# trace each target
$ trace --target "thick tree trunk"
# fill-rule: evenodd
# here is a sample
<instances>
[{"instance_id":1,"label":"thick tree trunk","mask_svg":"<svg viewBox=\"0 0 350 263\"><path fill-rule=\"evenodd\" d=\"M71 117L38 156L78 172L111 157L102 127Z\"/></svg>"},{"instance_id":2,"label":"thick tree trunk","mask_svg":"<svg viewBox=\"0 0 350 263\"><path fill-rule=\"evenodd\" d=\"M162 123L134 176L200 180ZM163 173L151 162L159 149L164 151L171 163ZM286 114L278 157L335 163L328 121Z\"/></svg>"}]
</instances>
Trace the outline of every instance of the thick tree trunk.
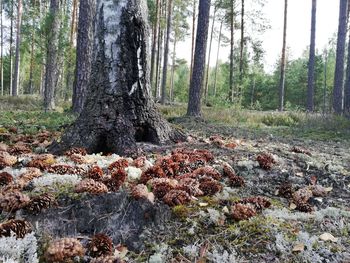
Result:
<instances>
[{"instance_id":1,"label":"thick tree trunk","mask_svg":"<svg viewBox=\"0 0 350 263\"><path fill-rule=\"evenodd\" d=\"M348 5L347 0L340 0L339 22L338 29L338 35L336 55L336 60L334 80L333 101L333 108L336 114L342 114L343 106L343 91L344 71L345 49L346 38L346 34L347 28L346 29L347 17L347 13Z\"/></svg>"},{"instance_id":2,"label":"thick tree trunk","mask_svg":"<svg viewBox=\"0 0 350 263\"><path fill-rule=\"evenodd\" d=\"M288 0L285 0L284 13L284 22L283 39L282 54L281 59L280 74L279 93L279 111L283 111L284 109L285 86L285 78L286 58L286 43L287 29L287 25L288 5Z\"/></svg>"},{"instance_id":3,"label":"thick tree trunk","mask_svg":"<svg viewBox=\"0 0 350 263\"><path fill-rule=\"evenodd\" d=\"M36 4L36 0L34 0L34 3L32 9L32 30L31 35L32 33L31 40L31 46L30 65L30 75L28 89L28 94L33 94L34 88L33 78L34 76L34 56L35 38L35 15Z\"/></svg>"},{"instance_id":4,"label":"thick tree trunk","mask_svg":"<svg viewBox=\"0 0 350 263\"><path fill-rule=\"evenodd\" d=\"M3 19L3 0L0 0L0 13L1 11L0 17L1 15L0 22L0 30L1 38L0 42L1 48L0 46L1 60L1 66L0 71L1 83L0 81L1 89L1 96L4 96L4 78L3 80L4 75L3 54Z\"/></svg>"},{"instance_id":5,"label":"thick tree trunk","mask_svg":"<svg viewBox=\"0 0 350 263\"><path fill-rule=\"evenodd\" d=\"M191 57L190 74L190 83L192 79L193 68L194 58L195 47L195 43L196 25L197 7L197 0L193 0L193 6L192 23L192 36L191 53Z\"/></svg>"},{"instance_id":6,"label":"thick tree trunk","mask_svg":"<svg viewBox=\"0 0 350 263\"><path fill-rule=\"evenodd\" d=\"M346 79L344 89L345 87L344 94L344 115L348 117L350 117L350 34L349 34L347 60L347 64ZM350 9L348 5L349 10L348 11L349 13ZM350 5L350 2L349 3ZM349 20L349 17L348 18Z\"/></svg>"},{"instance_id":7,"label":"thick tree trunk","mask_svg":"<svg viewBox=\"0 0 350 263\"><path fill-rule=\"evenodd\" d=\"M230 9L230 76L229 80L230 90L229 98L231 103L235 102L234 101L235 94L234 85L234 5L235 1L233 0L231 0L230 7L231 11Z\"/></svg>"},{"instance_id":8,"label":"thick tree trunk","mask_svg":"<svg viewBox=\"0 0 350 263\"><path fill-rule=\"evenodd\" d=\"M73 111L78 114L81 113L86 97L86 92L89 82L90 75L91 71L91 67L93 47L93 28L96 9L96 0L85 0L80 2L79 9L78 32L77 43L76 75L75 76L75 82L73 88Z\"/></svg>"},{"instance_id":9,"label":"thick tree trunk","mask_svg":"<svg viewBox=\"0 0 350 263\"><path fill-rule=\"evenodd\" d=\"M223 21L221 21L220 29L219 32L219 36L217 52L216 61L215 71L214 82L214 89L213 87L214 96L216 96L217 92L217 77L219 62L219 58L221 43L222 33Z\"/></svg>"},{"instance_id":10,"label":"thick tree trunk","mask_svg":"<svg viewBox=\"0 0 350 263\"><path fill-rule=\"evenodd\" d=\"M174 88L175 70L176 52L177 37L175 33L174 39L173 48L172 67L171 72L171 77L170 94L170 102L173 102L174 100Z\"/></svg>"},{"instance_id":11,"label":"thick tree trunk","mask_svg":"<svg viewBox=\"0 0 350 263\"><path fill-rule=\"evenodd\" d=\"M21 36L21 32L22 12L22 0L18 0L17 7L17 24L16 43L16 47L15 62L15 66L13 80L13 85L12 89L13 93L13 96L17 96L18 94L19 83L20 63L20 52Z\"/></svg>"},{"instance_id":12,"label":"thick tree trunk","mask_svg":"<svg viewBox=\"0 0 350 263\"><path fill-rule=\"evenodd\" d=\"M196 117L201 117L201 92L203 84L206 56L208 33L209 22L210 12L210 0L199 0L199 10L196 42L194 59L193 70L189 95L189 99L187 112L187 116Z\"/></svg>"},{"instance_id":13,"label":"thick tree trunk","mask_svg":"<svg viewBox=\"0 0 350 263\"><path fill-rule=\"evenodd\" d=\"M311 30L310 51L309 59L308 72L308 83L307 104L307 109L310 113L314 111L314 95L315 65L315 47L316 27L316 8L317 0L312 0L312 11L311 26Z\"/></svg>"},{"instance_id":14,"label":"thick tree trunk","mask_svg":"<svg viewBox=\"0 0 350 263\"><path fill-rule=\"evenodd\" d=\"M158 144L185 139L184 135L171 127L156 110L150 94L150 76L148 60L148 45L147 8L144 0L97 0L92 68L88 91L88 95L82 111L78 119L64 134L60 143L54 143L49 149L55 153L61 153L71 147L84 147L91 153L103 152L107 153L112 152L123 155L136 153L137 149L137 142L149 142Z\"/></svg>"},{"instance_id":15,"label":"thick tree trunk","mask_svg":"<svg viewBox=\"0 0 350 263\"><path fill-rule=\"evenodd\" d=\"M78 0L73 0L72 18L71 23L70 41L70 45L73 46L73 44L76 32L76 24L77 14L78 4ZM83 1L85 2L87 0Z\"/></svg>"},{"instance_id":16,"label":"thick tree trunk","mask_svg":"<svg viewBox=\"0 0 350 263\"><path fill-rule=\"evenodd\" d=\"M51 30L50 34L47 48L46 71L45 77L44 100L44 107L45 111L49 111L55 109L55 94L58 82L59 75L57 71L57 64L59 64L59 60L58 56L59 52L58 48L60 25L60 18L59 11L60 13L61 0L51 0L50 5L50 16L51 27L50 25Z\"/></svg>"},{"instance_id":17,"label":"thick tree trunk","mask_svg":"<svg viewBox=\"0 0 350 263\"><path fill-rule=\"evenodd\" d=\"M150 75L151 87L154 87L154 74L155 64L156 54L158 41L158 37L159 29L158 31L160 20L160 0L157 0L156 5L156 15L155 24L153 30L152 52L151 55L151 71Z\"/></svg>"},{"instance_id":18,"label":"thick tree trunk","mask_svg":"<svg viewBox=\"0 0 350 263\"><path fill-rule=\"evenodd\" d=\"M167 75L168 67L169 48L170 40L170 35L172 27L172 20L173 0L169 0L168 3L167 28L167 30L165 42L164 56L163 67L163 71L161 87L161 104L163 105L165 104L167 95L166 94Z\"/></svg>"}]
</instances>

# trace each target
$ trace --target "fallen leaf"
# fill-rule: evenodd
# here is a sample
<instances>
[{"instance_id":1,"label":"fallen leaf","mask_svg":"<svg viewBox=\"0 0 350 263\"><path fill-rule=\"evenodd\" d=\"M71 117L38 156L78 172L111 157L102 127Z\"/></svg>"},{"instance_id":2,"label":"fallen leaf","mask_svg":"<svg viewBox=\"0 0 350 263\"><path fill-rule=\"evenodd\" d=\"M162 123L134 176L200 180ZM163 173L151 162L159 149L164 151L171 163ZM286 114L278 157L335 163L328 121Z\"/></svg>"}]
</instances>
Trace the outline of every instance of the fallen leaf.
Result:
<instances>
[{"instance_id":1,"label":"fallen leaf","mask_svg":"<svg viewBox=\"0 0 350 263\"><path fill-rule=\"evenodd\" d=\"M208 203L199 203L200 208L201 207L205 207L209 205Z\"/></svg>"},{"instance_id":2,"label":"fallen leaf","mask_svg":"<svg viewBox=\"0 0 350 263\"><path fill-rule=\"evenodd\" d=\"M229 210L226 205L222 210L225 214L229 214Z\"/></svg>"},{"instance_id":3,"label":"fallen leaf","mask_svg":"<svg viewBox=\"0 0 350 263\"><path fill-rule=\"evenodd\" d=\"M330 187L323 189L327 192L329 192L333 191L333 188L332 187Z\"/></svg>"},{"instance_id":4,"label":"fallen leaf","mask_svg":"<svg viewBox=\"0 0 350 263\"><path fill-rule=\"evenodd\" d=\"M332 234L328 233L323 233L325 234L322 234L319 238L324 241L331 241L336 243L338 240L338 238L335 238Z\"/></svg>"},{"instance_id":5,"label":"fallen leaf","mask_svg":"<svg viewBox=\"0 0 350 263\"><path fill-rule=\"evenodd\" d=\"M298 243L293 247L292 252L301 252L305 250L305 245L302 243Z\"/></svg>"},{"instance_id":6,"label":"fallen leaf","mask_svg":"<svg viewBox=\"0 0 350 263\"><path fill-rule=\"evenodd\" d=\"M299 173L295 173L295 176L300 177L304 177L304 174L301 172L297 172Z\"/></svg>"},{"instance_id":7,"label":"fallen leaf","mask_svg":"<svg viewBox=\"0 0 350 263\"><path fill-rule=\"evenodd\" d=\"M291 211L292 210L295 210L297 208L296 204L292 203L291 203L289 207Z\"/></svg>"}]
</instances>

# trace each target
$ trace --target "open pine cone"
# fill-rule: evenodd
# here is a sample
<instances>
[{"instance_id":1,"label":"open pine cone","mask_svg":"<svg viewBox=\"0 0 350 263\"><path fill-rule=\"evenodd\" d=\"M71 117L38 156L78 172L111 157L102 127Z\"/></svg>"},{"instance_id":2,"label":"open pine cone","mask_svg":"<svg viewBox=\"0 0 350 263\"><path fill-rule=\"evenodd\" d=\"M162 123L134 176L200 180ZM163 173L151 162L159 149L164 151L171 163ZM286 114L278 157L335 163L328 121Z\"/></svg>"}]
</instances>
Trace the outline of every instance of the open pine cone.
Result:
<instances>
[{"instance_id":1,"label":"open pine cone","mask_svg":"<svg viewBox=\"0 0 350 263\"><path fill-rule=\"evenodd\" d=\"M16 144L11 147L10 148L8 152L13 155L18 155L31 153L32 151L28 146L23 143L18 143Z\"/></svg>"},{"instance_id":2,"label":"open pine cone","mask_svg":"<svg viewBox=\"0 0 350 263\"><path fill-rule=\"evenodd\" d=\"M272 155L264 153L264 154L257 156L257 160L261 168L265 170L271 170L272 167L276 162L273 157Z\"/></svg>"},{"instance_id":3,"label":"open pine cone","mask_svg":"<svg viewBox=\"0 0 350 263\"><path fill-rule=\"evenodd\" d=\"M146 199L153 203L154 201L154 194L151 192L149 192L147 186L142 184L140 184L133 187L132 190L131 194L133 198L137 200L142 199Z\"/></svg>"},{"instance_id":4,"label":"open pine cone","mask_svg":"<svg viewBox=\"0 0 350 263\"><path fill-rule=\"evenodd\" d=\"M200 180L200 185L199 187L200 189L204 194L205 195L211 196L214 195L219 192L222 191L222 185L217 181L210 178L202 178L204 179Z\"/></svg>"},{"instance_id":5,"label":"open pine cone","mask_svg":"<svg viewBox=\"0 0 350 263\"><path fill-rule=\"evenodd\" d=\"M25 208L25 210L33 214L38 214L43 210L49 208L54 204L56 203L55 198L52 194L46 193L40 195L39 196L33 197Z\"/></svg>"},{"instance_id":6,"label":"open pine cone","mask_svg":"<svg viewBox=\"0 0 350 263\"><path fill-rule=\"evenodd\" d=\"M10 220L0 224L0 237L10 237L13 232L17 238L22 238L27 234L31 232L32 232L32 228L29 222L28 222L24 220Z\"/></svg>"},{"instance_id":7,"label":"open pine cone","mask_svg":"<svg viewBox=\"0 0 350 263\"><path fill-rule=\"evenodd\" d=\"M85 251L82 245L77 239L71 238L64 238L59 240L58 240L51 243L48 248L45 255L46 260L50 263L59 262L65 262L71 260L75 257L82 257L85 253Z\"/></svg>"},{"instance_id":8,"label":"open pine cone","mask_svg":"<svg viewBox=\"0 0 350 263\"><path fill-rule=\"evenodd\" d=\"M88 172L86 177L90 179L92 179L97 181L101 180L104 174L102 169L98 166L94 166L90 168Z\"/></svg>"},{"instance_id":9,"label":"open pine cone","mask_svg":"<svg viewBox=\"0 0 350 263\"><path fill-rule=\"evenodd\" d=\"M109 171L118 170L124 169L128 167L129 165L128 161L125 159L121 159L119 160L118 160L109 165L108 169Z\"/></svg>"},{"instance_id":10,"label":"open pine cone","mask_svg":"<svg viewBox=\"0 0 350 263\"><path fill-rule=\"evenodd\" d=\"M104 234L97 234L92 237L92 238L88 245L88 252L90 256L95 258L98 257L105 256L109 256L113 255L114 249L113 240L112 242L111 238Z\"/></svg>"},{"instance_id":11,"label":"open pine cone","mask_svg":"<svg viewBox=\"0 0 350 263\"><path fill-rule=\"evenodd\" d=\"M237 221L246 220L252 217L256 216L257 212L256 211L252 205L238 203L233 206L232 206L231 210L232 218Z\"/></svg>"},{"instance_id":12,"label":"open pine cone","mask_svg":"<svg viewBox=\"0 0 350 263\"><path fill-rule=\"evenodd\" d=\"M30 199L27 195L20 193L22 192L16 191L12 191L14 192L9 192L4 195L0 196L0 209L1 209L7 212L15 212L23 208L29 203Z\"/></svg>"},{"instance_id":13,"label":"open pine cone","mask_svg":"<svg viewBox=\"0 0 350 263\"><path fill-rule=\"evenodd\" d=\"M11 155L7 152L4 151L0 152L0 169L2 169L8 166L11 167L17 162L17 157Z\"/></svg>"},{"instance_id":14,"label":"open pine cone","mask_svg":"<svg viewBox=\"0 0 350 263\"><path fill-rule=\"evenodd\" d=\"M84 148L80 148L74 147L64 153L64 155L69 156L73 155L74 154L78 154L83 156L87 155L87 150Z\"/></svg>"},{"instance_id":15,"label":"open pine cone","mask_svg":"<svg viewBox=\"0 0 350 263\"><path fill-rule=\"evenodd\" d=\"M188 203L192 200L191 199L190 195L186 192L181 190L172 190L166 194L163 198L163 200L166 204L170 206L183 205Z\"/></svg>"},{"instance_id":16,"label":"open pine cone","mask_svg":"<svg viewBox=\"0 0 350 263\"><path fill-rule=\"evenodd\" d=\"M75 186L75 192L79 193L88 192L86 193L97 194L101 194L109 192L107 186L103 183L95 181L91 179L84 179Z\"/></svg>"},{"instance_id":17,"label":"open pine cone","mask_svg":"<svg viewBox=\"0 0 350 263\"><path fill-rule=\"evenodd\" d=\"M242 199L240 202L240 203L245 204L252 204L256 211L261 212L263 209L268 208L271 206L271 202L266 198L261 196L255 196L257 197L253 197Z\"/></svg>"},{"instance_id":18,"label":"open pine cone","mask_svg":"<svg viewBox=\"0 0 350 263\"><path fill-rule=\"evenodd\" d=\"M0 187L3 186L5 186L11 184L13 182L13 178L12 175L6 172L1 172L0 175Z\"/></svg>"},{"instance_id":19,"label":"open pine cone","mask_svg":"<svg viewBox=\"0 0 350 263\"><path fill-rule=\"evenodd\" d=\"M208 166L204 167L202 167L195 170L193 173L197 178L204 177L202 176L213 178L211 179L219 180L221 179L221 175L220 174L217 170L212 167Z\"/></svg>"},{"instance_id":20,"label":"open pine cone","mask_svg":"<svg viewBox=\"0 0 350 263\"><path fill-rule=\"evenodd\" d=\"M292 197L293 195L293 188L291 183L287 182L286 182L282 184L281 184L278 190L278 195L288 199Z\"/></svg>"},{"instance_id":21,"label":"open pine cone","mask_svg":"<svg viewBox=\"0 0 350 263\"><path fill-rule=\"evenodd\" d=\"M307 187L300 189L293 194L293 200L296 205L298 205L300 203L307 203L308 201L313 195L312 191Z\"/></svg>"},{"instance_id":22,"label":"open pine cone","mask_svg":"<svg viewBox=\"0 0 350 263\"><path fill-rule=\"evenodd\" d=\"M42 176L42 172L37 168L29 167L31 168L27 168L27 171L22 174L17 178L17 182L21 185L24 186L28 184L30 182L35 178L41 177Z\"/></svg>"}]
</instances>

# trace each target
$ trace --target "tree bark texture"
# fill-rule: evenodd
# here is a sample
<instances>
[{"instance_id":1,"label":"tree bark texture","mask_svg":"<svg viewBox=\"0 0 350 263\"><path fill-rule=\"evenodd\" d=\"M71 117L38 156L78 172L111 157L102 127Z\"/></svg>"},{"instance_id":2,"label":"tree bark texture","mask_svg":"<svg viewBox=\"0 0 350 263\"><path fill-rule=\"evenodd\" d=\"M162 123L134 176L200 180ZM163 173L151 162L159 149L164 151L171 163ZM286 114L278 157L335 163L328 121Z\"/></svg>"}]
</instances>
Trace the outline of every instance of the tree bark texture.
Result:
<instances>
[{"instance_id":1,"label":"tree bark texture","mask_svg":"<svg viewBox=\"0 0 350 263\"><path fill-rule=\"evenodd\" d=\"M345 116L350 117L350 51L350 34L349 34L347 60L347 64L346 79L344 89L344 112ZM350 9L349 6L348 8ZM350 11L349 9L348 12ZM350 2L349 3L350 5Z\"/></svg>"},{"instance_id":2,"label":"tree bark texture","mask_svg":"<svg viewBox=\"0 0 350 263\"><path fill-rule=\"evenodd\" d=\"M286 58L286 45L287 29L287 25L288 5L288 0L285 0L284 11L284 21L283 38L283 42L281 60L280 76L279 91L279 110L282 111L284 110L285 87L285 78Z\"/></svg>"},{"instance_id":3,"label":"tree bark texture","mask_svg":"<svg viewBox=\"0 0 350 263\"><path fill-rule=\"evenodd\" d=\"M75 123L65 131L60 143L54 143L49 149L54 153L60 153L72 147L85 147L89 153L111 152L123 155L131 155L137 151L137 142L148 142L158 144L172 142L184 139L184 135L170 126L157 111L151 98L150 85L150 69L148 61L148 45L147 6L144 0L97 0L92 67L87 98L82 111Z\"/></svg>"},{"instance_id":4,"label":"tree bark texture","mask_svg":"<svg viewBox=\"0 0 350 263\"><path fill-rule=\"evenodd\" d=\"M244 54L244 45L245 39L244 41L245 20L244 21L245 15L245 1L243 0L241 0L241 31L240 50L240 54L239 71L240 89L241 89L243 79L243 68L244 60L243 62ZM241 90L239 91L241 94Z\"/></svg>"},{"instance_id":5,"label":"tree bark texture","mask_svg":"<svg viewBox=\"0 0 350 263\"><path fill-rule=\"evenodd\" d=\"M192 76L190 89L189 94L189 100L188 104L187 115L193 117L201 117L201 92L203 84L204 74L205 71L206 53L208 34L209 23L210 9L210 0L199 0L199 9L198 18L197 33L195 51L194 57L193 72Z\"/></svg>"},{"instance_id":6,"label":"tree bark texture","mask_svg":"<svg viewBox=\"0 0 350 263\"><path fill-rule=\"evenodd\" d=\"M230 91L229 98L231 103L235 102L234 101L235 94L234 85L234 5L235 1L233 0L231 0L230 7L231 11L230 9L230 80L229 78Z\"/></svg>"},{"instance_id":7,"label":"tree bark texture","mask_svg":"<svg viewBox=\"0 0 350 263\"><path fill-rule=\"evenodd\" d=\"M346 40L346 36L347 26L346 28L347 20L347 13L348 5L347 0L340 0L339 22L338 29L338 33L336 55L336 60L334 80L333 101L333 108L336 114L342 114L343 106L343 91L344 71L345 49Z\"/></svg>"},{"instance_id":8,"label":"tree bark texture","mask_svg":"<svg viewBox=\"0 0 350 263\"><path fill-rule=\"evenodd\" d=\"M0 13L1 18L0 23L1 23L0 27L1 37L0 43L1 47L0 46L1 60L1 66L0 70L1 84L0 82L1 88L1 96L4 96L4 78L3 80L4 75L4 71L3 56L3 43L4 45L3 38L3 0L0 0L0 9L1 15Z\"/></svg>"},{"instance_id":9,"label":"tree bark texture","mask_svg":"<svg viewBox=\"0 0 350 263\"><path fill-rule=\"evenodd\" d=\"M17 24L16 43L15 63L15 64L13 80L13 85L12 89L13 93L13 96L17 96L18 94L19 81L20 65L20 52L21 36L21 32L22 12L22 0L18 0L17 7Z\"/></svg>"},{"instance_id":10,"label":"tree bark texture","mask_svg":"<svg viewBox=\"0 0 350 263\"><path fill-rule=\"evenodd\" d=\"M85 1L80 1L79 10L78 30L77 45L77 49L76 70L75 79L73 89L73 111L78 114L81 113L86 97L86 91L89 84L89 80L91 71L92 56L93 48L94 27L94 23L96 8L96 0L83 0Z\"/></svg>"},{"instance_id":11,"label":"tree bark texture","mask_svg":"<svg viewBox=\"0 0 350 263\"><path fill-rule=\"evenodd\" d=\"M308 83L307 104L307 109L310 113L314 111L314 98L315 66L315 49L316 27L316 10L317 0L312 0L312 8L311 29L310 51L308 69Z\"/></svg>"},{"instance_id":12,"label":"tree bark texture","mask_svg":"<svg viewBox=\"0 0 350 263\"><path fill-rule=\"evenodd\" d=\"M158 29L160 14L160 0L157 0L156 5L156 15L155 24L153 30L153 39L152 43L151 60L151 71L150 75L151 87L154 87L154 77L155 63L156 55L158 40L158 35L159 31Z\"/></svg>"},{"instance_id":13,"label":"tree bark texture","mask_svg":"<svg viewBox=\"0 0 350 263\"><path fill-rule=\"evenodd\" d=\"M190 82L191 82L193 70L194 57L195 47L195 43L196 25L197 7L197 0L193 0L193 6L192 23L192 32L191 57L190 74Z\"/></svg>"},{"instance_id":14,"label":"tree bark texture","mask_svg":"<svg viewBox=\"0 0 350 263\"><path fill-rule=\"evenodd\" d=\"M10 27L10 45L9 49L10 63L10 84L9 88L10 92L9 91L10 95L13 95L13 89L12 91L13 85L13 26L14 8L14 4L13 0L11 0L10 5L11 3L11 10Z\"/></svg>"}]
</instances>

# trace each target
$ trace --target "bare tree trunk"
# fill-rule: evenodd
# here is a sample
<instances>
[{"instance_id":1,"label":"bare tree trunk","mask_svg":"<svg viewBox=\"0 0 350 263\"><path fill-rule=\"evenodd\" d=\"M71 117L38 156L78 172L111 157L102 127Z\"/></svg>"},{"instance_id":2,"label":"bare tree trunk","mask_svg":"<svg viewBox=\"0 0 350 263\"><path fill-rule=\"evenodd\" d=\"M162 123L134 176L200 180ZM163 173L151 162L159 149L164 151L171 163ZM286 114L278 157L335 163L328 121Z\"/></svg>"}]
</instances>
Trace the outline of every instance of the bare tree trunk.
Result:
<instances>
[{"instance_id":1,"label":"bare tree trunk","mask_svg":"<svg viewBox=\"0 0 350 263\"><path fill-rule=\"evenodd\" d=\"M241 0L241 31L240 50L240 57L239 68L239 72L240 88L239 93L241 93L243 77L243 70L244 46L244 35L245 25L244 21L245 11L245 1L243 0Z\"/></svg>"},{"instance_id":2,"label":"bare tree trunk","mask_svg":"<svg viewBox=\"0 0 350 263\"><path fill-rule=\"evenodd\" d=\"M230 6L231 10L230 15L230 77L229 81L230 87L230 95L229 93L230 102L233 103L234 101L235 94L234 87L234 5L235 1L233 0L231 0Z\"/></svg>"},{"instance_id":3,"label":"bare tree trunk","mask_svg":"<svg viewBox=\"0 0 350 263\"><path fill-rule=\"evenodd\" d=\"M21 36L21 32L22 12L22 0L18 0L17 6L18 4L17 15L17 24L16 43L16 48L15 65L13 81L13 86L12 88L13 96L17 96L18 94L19 83L20 65L20 54Z\"/></svg>"},{"instance_id":4,"label":"bare tree trunk","mask_svg":"<svg viewBox=\"0 0 350 263\"><path fill-rule=\"evenodd\" d=\"M13 0L11 0L11 10L10 27L10 45L9 49L10 63L10 84L9 91L10 95L13 95L13 59L13 24L14 8L14 4Z\"/></svg>"},{"instance_id":5,"label":"bare tree trunk","mask_svg":"<svg viewBox=\"0 0 350 263\"><path fill-rule=\"evenodd\" d=\"M78 0L73 0L72 18L71 23L70 41L70 45L73 46L74 38L74 37L76 33L76 28L77 22L76 24L77 16L78 4Z\"/></svg>"},{"instance_id":6,"label":"bare tree trunk","mask_svg":"<svg viewBox=\"0 0 350 263\"><path fill-rule=\"evenodd\" d=\"M30 68L30 75L28 92L29 94L33 94L34 88L33 78L34 72L33 74L34 68L34 55L35 37L35 20L34 16L36 5L36 0L34 0L34 3L32 7L33 12L32 15L32 30L31 35L32 33L31 42L31 49Z\"/></svg>"},{"instance_id":7,"label":"bare tree trunk","mask_svg":"<svg viewBox=\"0 0 350 263\"><path fill-rule=\"evenodd\" d=\"M284 21L283 40L283 45L282 50L280 75L279 94L279 110L282 111L284 110L285 84L285 78L286 58L286 46L287 26L287 18L288 12L287 14L288 8L288 0L285 0L284 13Z\"/></svg>"},{"instance_id":8,"label":"bare tree trunk","mask_svg":"<svg viewBox=\"0 0 350 263\"><path fill-rule=\"evenodd\" d=\"M77 46L77 51L76 68L75 81L73 87L73 111L76 113L81 113L86 99L87 88L89 84L89 80L91 72L91 68L93 48L94 28L93 28L96 9L96 0L86 0L80 1L79 12L78 29Z\"/></svg>"},{"instance_id":9,"label":"bare tree trunk","mask_svg":"<svg viewBox=\"0 0 350 263\"><path fill-rule=\"evenodd\" d=\"M214 31L215 20L216 18L216 13L217 9L215 7L213 17L211 30L211 34L209 44L208 60L207 64L206 77L204 93L204 99L205 103L207 102L209 86L209 82L210 66L211 51L212 47L212 43Z\"/></svg>"},{"instance_id":10,"label":"bare tree trunk","mask_svg":"<svg viewBox=\"0 0 350 263\"><path fill-rule=\"evenodd\" d=\"M328 62L328 58L327 49L325 49L324 54L324 80L323 97L323 115L327 114L326 113L326 106L327 90L327 72Z\"/></svg>"},{"instance_id":11,"label":"bare tree trunk","mask_svg":"<svg viewBox=\"0 0 350 263\"><path fill-rule=\"evenodd\" d=\"M3 0L0 0L0 12L1 12L0 16L1 16L0 20L1 26L0 24L1 38L0 42L1 48L0 46L1 60L1 66L0 70L1 84L0 82L1 88L1 96L4 96L4 73L3 56L3 21Z\"/></svg>"},{"instance_id":12,"label":"bare tree trunk","mask_svg":"<svg viewBox=\"0 0 350 263\"><path fill-rule=\"evenodd\" d=\"M157 60L156 65L156 74L155 93L155 97L154 95L155 100L158 100L160 98L159 93L160 95L159 82L160 84L161 71L161 67L163 48L163 41L164 31L161 26L161 23L159 23L158 30L159 34L158 43ZM159 16L160 14L160 20L163 15L164 9L165 9L164 4L164 0L162 0L161 3L160 7L160 11Z\"/></svg>"},{"instance_id":13,"label":"bare tree trunk","mask_svg":"<svg viewBox=\"0 0 350 263\"><path fill-rule=\"evenodd\" d=\"M308 70L308 84L307 105L307 109L310 113L314 111L314 90L315 70L315 47L316 27L316 8L317 0L312 0L312 8L311 29L310 51Z\"/></svg>"},{"instance_id":14,"label":"bare tree trunk","mask_svg":"<svg viewBox=\"0 0 350 263\"><path fill-rule=\"evenodd\" d=\"M170 95L170 102L173 102L174 100L174 86L175 70L176 53L176 46L177 42L176 33L174 37L173 50L172 66L171 73L171 78Z\"/></svg>"},{"instance_id":15,"label":"bare tree trunk","mask_svg":"<svg viewBox=\"0 0 350 263\"><path fill-rule=\"evenodd\" d=\"M217 52L216 63L215 69L214 84L214 89L213 87L214 93L214 97L216 96L217 92L217 77L219 62L220 47L221 45L222 31L223 21L222 19L219 32L219 36Z\"/></svg>"},{"instance_id":16,"label":"bare tree trunk","mask_svg":"<svg viewBox=\"0 0 350 263\"><path fill-rule=\"evenodd\" d=\"M196 25L197 7L197 0L193 0L193 8L192 25L192 37L191 54L191 58L190 75L190 83L192 79L193 68L194 58L195 47L195 43Z\"/></svg>"},{"instance_id":17,"label":"bare tree trunk","mask_svg":"<svg viewBox=\"0 0 350 263\"><path fill-rule=\"evenodd\" d=\"M152 44L151 63L151 71L150 76L151 80L151 87L154 87L154 72L155 66L156 52L158 40L158 36L159 30L158 31L160 20L160 0L157 0L156 5L156 22L153 29L153 39Z\"/></svg>"},{"instance_id":18,"label":"bare tree trunk","mask_svg":"<svg viewBox=\"0 0 350 263\"><path fill-rule=\"evenodd\" d=\"M169 0L168 2L168 6L167 25L167 30L165 43L164 56L163 72L161 88L162 91L161 96L161 104L164 105L166 101L166 90L167 78L168 64L169 50L170 36L172 25L172 8L173 10L172 4L173 0Z\"/></svg>"},{"instance_id":19,"label":"bare tree trunk","mask_svg":"<svg viewBox=\"0 0 350 263\"><path fill-rule=\"evenodd\" d=\"M150 76L148 60L148 28L147 24L148 14L144 8L146 4L144 0L117 1L113 0L97 0L96 11L93 57L92 67L87 98L83 110L77 120L65 133L60 143L54 143L49 150L55 153L61 153L71 147L85 147L89 153L96 153L101 152L108 153L112 152L124 155L130 155L137 152L137 142L148 142L160 144L167 143L184 139L184 135L170 126L156 110L150 94Z\"/></svg>"},{"instance_id":20,"label":"bare tree trunk","mask_svg":"<svg viewBox=\"0 0 350 263\"><path fill-rule=\"evenodd\" d=\"M204 75L205 67L208 33L210 14L210 0L199 0L199 10L196 42L194 59L193 70L189 95L189 99L187 112L187 116L196 117L201 117L201 91L203 84Z\"/></svg>"},{"instance_id":21,"label":"bare tree trunk","mask_svg":"<svg viewBox=\"0 0 350 263\"><path fill-rule=\"evenodd\" d=\"M251 92L251 107L255 106L254 105L255 97L255 95L256 81L255 76L253 76L253 80Z\"/></svg>"},{"instance_id":22,"label":"bare tree trunk","mask_svg":"<svg viewBox=\"0 0 350 263\"><path fill-rule=\"evenodd\" d=\"M47 49L46 72L45 77L44 100L44 107L45 111L49 111L55 109L55 94L58 82L59 75L57 69L57 64L59 64L59 60L58 56L59 52L58 48L60 25L60 12L61 0L50 0L50 12L51 20L50 18L51 23L50 27L51 29L51 33L49 37Z\"/></svg>"}]
</instances>

